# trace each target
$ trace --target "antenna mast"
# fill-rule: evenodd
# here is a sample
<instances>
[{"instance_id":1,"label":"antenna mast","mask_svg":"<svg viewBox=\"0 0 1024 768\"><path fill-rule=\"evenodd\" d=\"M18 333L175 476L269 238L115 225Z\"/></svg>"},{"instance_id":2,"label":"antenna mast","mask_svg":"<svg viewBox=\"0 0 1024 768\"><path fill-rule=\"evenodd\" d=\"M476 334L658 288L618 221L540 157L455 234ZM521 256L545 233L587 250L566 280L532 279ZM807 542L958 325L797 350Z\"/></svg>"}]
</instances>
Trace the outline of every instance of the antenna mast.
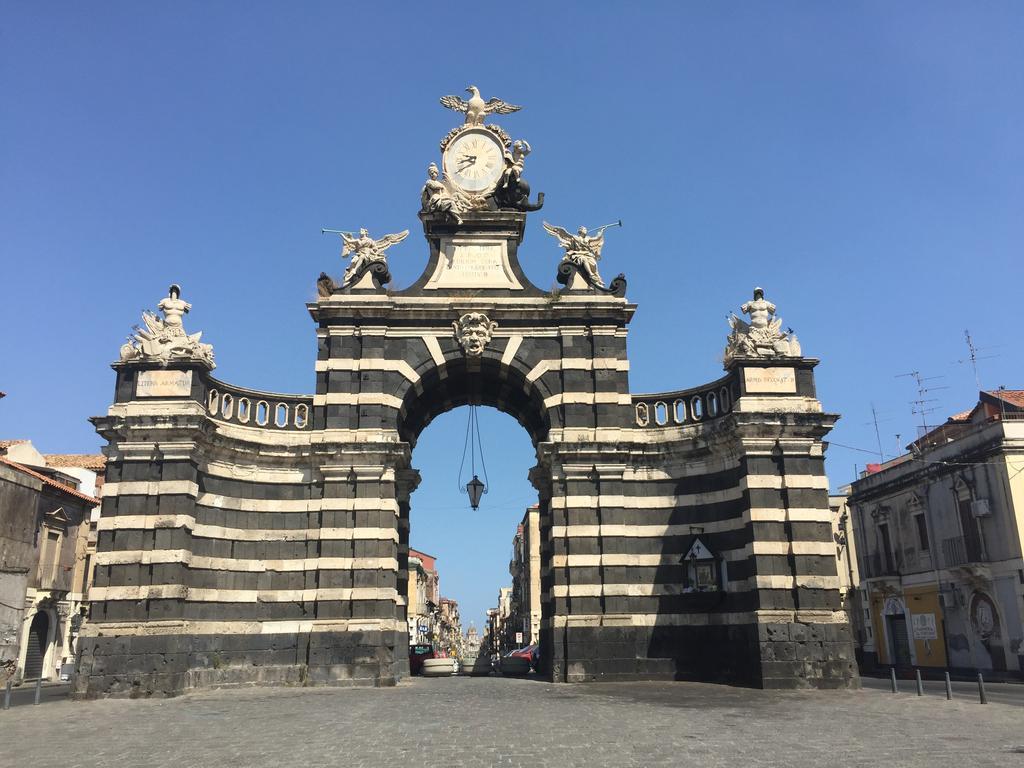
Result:
<instances>
[{"instance_id":1,"label":"antenna mast","mask_svg":"<svg viewBox=\"0 0 1024 768\"><path fill-rule=\"evenodd\" d=\"M969 331L965 328L964 335L969 354L966 359L954 361L959 364L970 363L974 374L977 390L981 392L980 377L977 366L978 361L996 358L999 354L983 354L990 351L993 348L977 348ZM1003 345L996 345L997 347Z\"/></svg>"},{"instance_id":2,"label":"antenna mast","mask_svg":"<svg viewBox=\"0 0 1024 768\"><path fill-rule=\"evenodd\" d=\"M877 444L879 457L880 461L884 463L884 457L878 424L878 417L875 405L872 401L870 404Z\"/></svg>"},{"instance_id":3,"label":"antenna mast","mask_svg":"<svg viewBox=\"0 0 1024 768\"><path fill-rule=\"evenodd\" d=\"M929 431L926 418L927 414L934 412L936 408L926 406L930 403L938 402L938 398L925 398L927 393L941 389L948 389L948 386L925 386L925 382L940 379L940 376L930 377L925 377L917 370L897 375L897 377L910 377L914 379L917 385L918 399L910 401L912 413L921 417L921 436Z\"/></svg>"}]
</instances>

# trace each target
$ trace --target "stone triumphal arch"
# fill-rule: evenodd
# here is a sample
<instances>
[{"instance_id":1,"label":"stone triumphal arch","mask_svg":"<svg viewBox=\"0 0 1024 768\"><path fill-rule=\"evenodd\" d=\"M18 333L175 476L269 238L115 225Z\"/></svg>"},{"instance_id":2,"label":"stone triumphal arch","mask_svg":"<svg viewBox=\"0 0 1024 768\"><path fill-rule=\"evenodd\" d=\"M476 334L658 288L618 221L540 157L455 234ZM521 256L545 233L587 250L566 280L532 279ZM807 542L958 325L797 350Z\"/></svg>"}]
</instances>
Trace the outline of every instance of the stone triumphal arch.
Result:
<instances>
[{"instance_id":1,"label":"stone triumphal arch","mask_svg":"<svg viewBox=\"0 0 1024 768\"><path fill-rule=\"evenodd\" d=\"M529 476L539 495L543 566L542 659L553 681L690 678L776 687L847 686L855 679L850 631L840 607L821 441L837 417L823 413L813 385L814 360L805 357L760 290L741 308L750 321L732 317L723 377L702 386L651 395L630 393L627 328L634 311L622 275L606 284L598 268L604 233L544 225L562 251L557 291L540 290L523 274L518 257L528 213L543 205L522 176L530 146L486 119L518 108L473 92L469 100L444 97L466 119L441 141L442 165L428 168L419 216L430 253L421 277L405 290L391 290L386 252L408 236L339 233L351 262L340 281L322 273L316 301L306 305L316 328L315 395L286 395L239 387L213 377L213 349L183 327L189 307L176 285L120 351L113 406L95 422L108 457L89 619L81 638L75 689L79 696L171 694L202 686L264 683L390 685L408 672L405 605L411 496L419 479L410 457L418 434L436 415L462 404L492 405L518 418L537 446L537 463Z\"/></svg>"}]
</instances>

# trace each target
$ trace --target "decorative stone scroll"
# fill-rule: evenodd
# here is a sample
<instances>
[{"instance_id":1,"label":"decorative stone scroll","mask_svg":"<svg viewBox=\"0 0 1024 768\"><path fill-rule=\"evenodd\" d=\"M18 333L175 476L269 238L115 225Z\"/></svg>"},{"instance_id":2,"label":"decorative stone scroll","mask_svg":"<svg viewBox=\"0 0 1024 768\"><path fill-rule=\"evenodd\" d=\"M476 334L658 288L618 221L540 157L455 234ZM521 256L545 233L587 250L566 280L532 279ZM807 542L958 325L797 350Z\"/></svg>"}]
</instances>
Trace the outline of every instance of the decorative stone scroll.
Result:
<instances>
[{"instance_id":1,"label":"decorative stone scroll","mask_svg":"<svg viewBox=\"0 0 1024 768\"><path fill-rule=\"evenodd\" d=\"M754 291L752 300L741 305L741 311L750 316L750 323L746 322L734 314L730 314L729 321L732 331L728 337L723 362L727 367L735 358L798 358L802 356L800 345L795 334L789 328L786 333L781 331L782 320L775 317L776 305L764 299L764 290L758 286Z\"/></svg>"},{"instance_id":2,"label":"decorative stone scroll","mask_svg":"<svg viewBox=\"0 0 1024 768\"><path fill-rule=\"evenodd\" d=\"M492 335L498 324L491 320L483 313L470 312L462 315L453 325L455 335L460 344L467 355L473 357L481 356L486 346L490 342Z\"/></svg>"},{"instance_id":3,"label":"decorative stone scroll","mask_svg":"<svg viewBox=\"0 0 1024 768\"><path fill-rule=\"evenodd\" d=\"M164 317L148 311L143 312L142 317L145 327L134 326L132 334L120 350L121 362L154 361L165 365L173 361L195 361L203 363L212 369L215 365L212 345L199 342L203 333L187 334L183 327L182 316L190 311L191 305L180 298L180 285L171 284L168 296L160 301L156 308Z\"/></svg>"}]
</instances>

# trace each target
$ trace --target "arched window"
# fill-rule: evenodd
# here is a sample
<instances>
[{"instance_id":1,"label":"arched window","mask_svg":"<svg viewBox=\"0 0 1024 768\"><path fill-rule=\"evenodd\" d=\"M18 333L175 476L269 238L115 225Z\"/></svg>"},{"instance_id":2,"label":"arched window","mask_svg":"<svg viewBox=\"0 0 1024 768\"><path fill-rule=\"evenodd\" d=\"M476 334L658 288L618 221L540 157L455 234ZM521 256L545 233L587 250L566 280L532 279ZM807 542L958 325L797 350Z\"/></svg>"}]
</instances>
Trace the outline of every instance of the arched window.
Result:
<instances>
[{"instance_id":1,"label":"arched window","mask_svg":"<svg viewBox=\"0 0 1024 768\"><path fill-rule=\"evenodd\" d=\"M248 398L243 397L238 400L238 421L244 424L249 422L251 414L251 404Z\"/></svg>"},{"instance_id":2,"label":"arched window","mask_svg":"<svg viewBox=\"0 0 1024 768\"><path fill-rule=\"evenodd\" d=\"M215 389L211 389L208 394L208 410L212 415L217 415L219 406L219 392Z\"/></svg>"},{"instance_id":3,"label":"arched window","mask_svg":"<svg viewBox=\"0 0 1024 768\"><path fill-rule=\"evenodd\" d=\"M275 414L275 425L278 427L285 427L288 423L289 409L286 403L280 403L276 405Z\"/></svg>"},{"instance_id":4,"label":"arched window","mask_svg":"<svg viewBox=\"0 0 1024 768\"><path fill-rule=\"evenodd\" d=\"M636 406L636 423L640 426L647 426L650 420L649 413L649 409L647 403L638 403Z\"/></svg>"},{"instance_id":5,"label":"arched window","mask_svg":"<svg viewBox=\"0 0 1024 768\"><path fill-rule=\"evenodd\" d=\"M304 404L300 404L295 407L294 423L297 428L302 429L306 427L308 423L308 406Z\"/></svg>"},{"instance_id":6,"label":"arched window","mask_svg":"<svg viewBox=\"0 0 1024 768\"><path fill-rule=\"evenodd\" d=\"M225 393L222 398L221 416L226 419L230 419L234 412L234 399L232 395Z\"/></svg>"},{"instance_id":7,"label":"arched window","mask_svg":"<svg viewBox=\"0 0 1024 768\"><path fill-rule=\"evenodd\" d=\"M666 403L660 401L655 404L654 410L655 412L655 420L657 424L662 426L668 424L668 408Z\"/></svg>"},{"instance_id":8,"label":"arched window","mask_svg":"<svg viewBox=\"0 0 1024 768\"><path fill-rule=\"evenodd\" d=\"M265 401L258 401L256 408L255 420L257 425L262 426L268 425L269 417L269 404Z\"/></svg>"},{"instance_id":9,"label":"arched window","mask_svg":"<svg viewBox=\"0 0 1024 768\"><path fill-rule=\"evenodd\" d=\"M703 404L700 396L696 395L691 400L690 406L693 419L699 421L703 416Z\"/></svg>"},{"instance_id":10,"label":"arched window","mask_svg":"<svg viewBox=\"0 0 1024 768\"><path fill-rule=\"evenodd\" d=\"M676 424L683 424L686 420L686 407L685 400L681 399L676 399L673 404L674 420Z\"/></svg>"}]
</instances>

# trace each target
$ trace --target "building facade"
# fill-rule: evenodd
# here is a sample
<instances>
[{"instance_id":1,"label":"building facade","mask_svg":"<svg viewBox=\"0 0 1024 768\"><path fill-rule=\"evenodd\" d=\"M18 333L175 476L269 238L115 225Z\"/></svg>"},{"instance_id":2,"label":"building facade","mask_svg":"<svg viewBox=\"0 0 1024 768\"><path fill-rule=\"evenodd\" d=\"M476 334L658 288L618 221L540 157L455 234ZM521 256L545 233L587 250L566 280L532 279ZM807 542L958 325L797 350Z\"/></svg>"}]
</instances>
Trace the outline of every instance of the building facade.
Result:
<instances>
[{"instance_id":1,"label":"building facade","mask_svg":"<svg viewBox=\"0 0 1024 768\"><path fill-rule=\"evenodd\" d=\"M520 646L531 645L539 642L541 620L541 567L540 544L540 517L539 504L526 509L522 522L518 525L512 548L513 554L510 564L510 572L512 576L511 609L510 622L517 634L521 632L521 640L516 641Z\"/></svg>"},{"instance_id":2,"label":"building facade","mask_svg":"<svg viewBox=\"0 0 1024 768\"><path fill-rule=\"evenodd\" d=\"M829 497L829 505L832 516L832 527L837 563L838 587L841 608L847 613L854 636L855 649L859 654L862 650L866 639L865 628L866 624L859 587L861 583L859 565L857 555L857 543L851 519L848 498L851 491L850 486L841 487L838 493Z\"/></svg>"},{"instance_id":3,"label":"building facade","mask_svg":"<svg viewBox=\"0 0 1024 768\"><path fill-rule=\"evenodd\" d=\"M409 514L419 476L411 453L423 428L442 412L467 404L490 405L514 416L533 439L539 461L528 476L539 495L542 673L555 681L692 678L773 687L856 685L850 628L840 607L822 442L837 417L824 411L814 389L814 366L759 288L730 321L723 376L700 386L653 394L630 393L627 336L636 305L627 301L624 276L605 282L598 270L605 232L543 225L545 241L559 290L542 290L526 276L518 258L530 214L542 205L522 176L530 144L467 115L441 142L443 174L432 164L420 195L423 273L410 287L391 290L386 250L403 247L408 230L372 238L367 231L339 233L350 262L341 280L321 274L317 300L307 305L318 343L313 394L284 395L233 385L212 377L213 347L183 327L189 307L176 284L122 350L115 368L114 404L93 422L109 444L88 634L74 686L79 696L177 693L200 686L274 683L391 685L404 673L408 637ZM704 562L684 562L700 532ZM614 258L627 262L628 239Z\"/></svg>"},{"instance_id":4,"label":"building facade","mask_svg":"<svg viewBox=\"0 0 1024 768\"><path fill-rule=\"evenodd\" d=\"M445 656L453 658L462 658L464 654L463 636L460 613L458 603L453 599L441 597L439 607L437 641L438 650Z\"/></svg>"},{"instance_id":5,"label":"building facade","mask_svg":"<svg viewBox=\"0 0 1024 768\"><path fill-rule=\"evenodd\" d=\"M859 557L865 661L869 664L947 668L965 672L982 671L1019 676L1024 668L1024 561L1021 554L1024 523L1024 391L981 392L976 407L954 416L910 445L910 453L881 465L853 483L849 503Z\"/></svg>"},{"instance_id":6,"label":"building facade","mask_svg":"<svg viewBox=\"0 0 1024 768\"><path fill-rule=\"evenodd\" d=\"M55 679L73 658L75 639L83 619L81 608L87 573L84 557L90 517L99 502L96 498L79 490L80 478L46 466L45 460L28 441L5 441L0 447L0 625L0 680Z\"/></svg>"},{"instance_id":7,"label":"building facade","mask_svg":"<svg viewBox=\"0 0 1024 768\"><path fill-rule=\"evenodd\" d=\"M406 614L410 644L434 644L438 637L437 621L440 602L439 577L435 557L411 548L408 554L408 572Z\"/></svg>"}]
</instances>

